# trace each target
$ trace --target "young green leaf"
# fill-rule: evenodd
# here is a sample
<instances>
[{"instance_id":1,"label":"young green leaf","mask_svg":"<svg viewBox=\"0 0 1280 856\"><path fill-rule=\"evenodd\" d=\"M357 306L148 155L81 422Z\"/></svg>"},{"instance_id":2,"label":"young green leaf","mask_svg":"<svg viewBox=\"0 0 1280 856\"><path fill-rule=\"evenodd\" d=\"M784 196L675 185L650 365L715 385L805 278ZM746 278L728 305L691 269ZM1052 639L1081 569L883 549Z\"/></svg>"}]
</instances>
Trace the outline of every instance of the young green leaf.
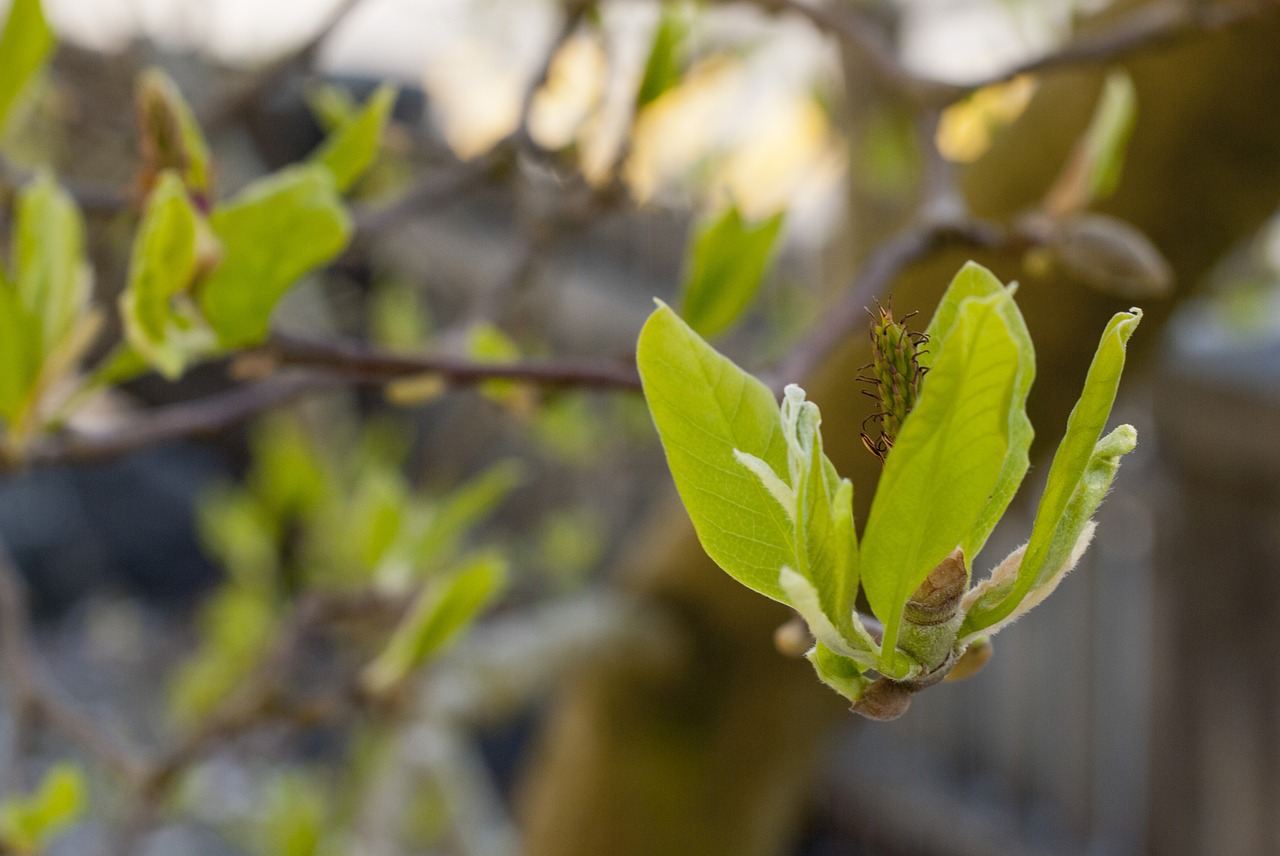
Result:
<instances>
[{"instance_id":1,"label":"young green leaf","mask_svg":"<svg viewBox=\"0 0 1280 856\"><path fill-rule=\"evenodd\" d=\"M776 401L766 386L713 349L666 305L660 305L643 327L638 341L637 362L649 408L661 439L675 484L704 549L718 565L742 584L773 599L788 602L779 584L780 569L794 561L793 523L788 510L756 474L741 463L735 451L756 457L774 474L788 472L787 448Z\"/></svg>"},{"instance_id":2,"label":"young green leaf","mask_svg":"<svg viewBox=\"0 0 1280 856\"><path fill-rule=\"evenodd\" d=\"M149 68L139 78L137 101L140 118L142 143L149 168L156 173L171 169L178 173L188 190L206 200L212 188L212 163L208 145L192 109L171 77L161 68Z\"/></svg>"},{"instance_id":3,"label":"young green leaf","mask_svg":"<svg viewBox=\"0 0 1280 856\"><path fill-rule=\"evenodd\" d=\"M396 98L396 88L385 83L373 93L357 115L332 134L311 158L312 162L323 166L332 173L338 192L346 192L368 168L379 151L382 135Z\"/></svg>"},{"instance_id":4,"label":"young green leaf","mask_svg":"<svg viewBox=\"0 0 1280 856\"><path fill-rule=\"evenodd\" d=\"M13 0L0 40L0 131L2 131L16 100L35 74L43 67L55 44L55 36L44 16L40 0Z\"/></svg>"},{"instance_id":5,"label":"young green leaf","mask_svg":"<svg viewBox=\"0 0 1280 856\"><path fill-rule=\"evenodd\" d=\"M1065 434L1053 458L1026 552L1019 567L1015 586L1005 599L993 608L973 611L966 617L966 626L972 631L993 625L1009 615L1044 574L1055 572L1050 562L1054 552L1060 526L1088 470L1112 407L1124 365L1126 344L1141 320L1142 312L1137 309L1115 315L1105 330L1088 373L1082 393L1069 418Z\"/></svg>"},{"instance_id":6,"label":"young green leaf","mask_svg":"<svg viewBox=\"0 0 1280 856\"><path fill-rule=\"evenodd\" d=\"M383 651L365 670L364 683L373 692L384 692L399 683L413 670L423 665L472 622L487 605L501 592L506 580L507 562L495 554L485 553L464 561L459 571L429 581Z\"/></svg>"},{"instance_id":7,"label":"young green leaf","mask_svg":"<svg viewBox=\"0 0 1280 856\"><path fill-rule=\"evenodd\" d=\"M12 432L27 408L41 368L42 340L40 319L27 308L16 285L8 282L0 270L0 414Z\"/></svg>"},{"instance_id":8,"label":"young green leaf","mask_svg":"<svg viewBox=\"0 0 1280 856\"><path fill-rule=\"evenodd\" d=\"M47 771L36 791L28 797L9 798L0 803L0 852L33 853L42 852L47 844L77 821L83 812L86 787L83 774L79 768L69 763L57 763Z\"/></svg>"},{"instance_id":9,"label":"young green leaf","mask_svg":"<svg viewBox=\"0 0 1280 856\"><path fill-rule=\"evenodd\" d=\"M663 9L653 40L640 85L637 90L635 108L639 111L659 98L663 94L677 85L683 72L686 59L689 30L688 19L677 10L669 6Z\"/></svg>"},{"instance_id":10,"label":"young green leaf","mask_svg":"<svg viewBox=\"0 0 1280 856\"><path fill-rule=\"evenodd\" d=\"M24 302L31 312L41 320L44 356L54 350L72 328L87 306L90 295L89 280L84 262L83 219L73 199L46 173L41 173L36 180L23 188L18 197L14 244L15 277Z\"/></svg>"},{"instance_id":11,"label":"young green leaf","mask_svg":"<svg viewBox=\"0 0 1280 856\"><path fill-rule=\"evenodd\" d=\"M174 300L190 288L196 273L198 216L189 200L186 188L176 173L166 171L162 174L149 200L132 249L128 282L120 297L120 308L128 344L161 373L170 379L179 376L192 358L210 353L215 345L211 333L201 322L190 305L183 310Z\"/></svg>"},{"instance_id":12,"label":"young green leaf","mask_svg":"<svg viewBox=\"0 0 1280 856\"><path fill-rule=\"evenodd\" d=\"M500 462L453 490L428 512L426 522L409 545L409 560L413 574L419 576L454 558L463 540L482 518L488 515L514 489L524 480L524 470L516 459Z\"/></svg>"},{"instance_id":13,"label":"young green leaf","mask_svg":"<svg viewBox=\"0 0 1280 856\"><path fill-rule=\"evenodd\" d=\"M1010 415L1019 368L1019 348L1000 305L1013 299L1007 290L984 298L971 297L961 302L955 323L928 376L917 405L908 418L890 453L870 513L861 549L862 582L872 609L885 625L883 650L892 658L905 602L935 566L972 532L1002 471L1009 444Z\"/></svg>"},{"instance_id":14,"label":"young green leaf","mask_svg":"<svg viewBox=\"0 0 1280 856\"><path fill-rule=\"evenodd\" d=\"M292 167L255 182L228 203L214 210L209 223L223 246L223 262L200 284L200 306L224 346L241 347L256 344L267 336L271 314L279 300L302 275L336 257L346 245L352 229L350 218L337 192L332 175L325 166Z\"/></svg>"},{"instance_id":15,"label":"young green leaf","mask_svg":"<svg viewBox=\"0 0 1280 856\"><path fill-rule=\"evenodd\" d=\"M689 252L689 266L682 291L681 314L692 328L705 338L712 338L730 328L748 307L757 294L771 263L784 220L782 212L757 223L746 222L735 204L731 205L717 220L700 228Z\"/></svg>"},{"instance_id":16,"label":"young green leaf","mask_svg":"<svg viewBox=\"0 0 1280 856\"><path fill-rule=\"evenodd\" d=\"M1132 80L1126 71L1113 71L1107 77L1101 97L1083 142L1084 160L1088 170L1088 193L1091 200L1104 199L1112 193L1119 184L1128 142L1136 122L1137 103L1136 90Z\"/></svg>"},{"instance_id":17,"label":"young green leaf","mask_svg":"<svg viewBox=\"0 0 1280 856\"><path fill-rule=\"evenodd\" d=\"M1018 367L1008 425L1009 443L999 477L988 501L973 528L959 544L970 562L977 556L1014 497L1029 467L1029 449L1034 437L1034 430L1026 413L1026 401L1035 376L1035 360L1034 347L1021 312L1013 300L1000 301L1000 311L1018 349ZM1005 286L987 268L969 261L954 277L926 330L929 344L920 354L920 363L927 368L931 367L945 346L963 301L971 297L989 297L1005 291Z\"/></svg>"}]
</instances>

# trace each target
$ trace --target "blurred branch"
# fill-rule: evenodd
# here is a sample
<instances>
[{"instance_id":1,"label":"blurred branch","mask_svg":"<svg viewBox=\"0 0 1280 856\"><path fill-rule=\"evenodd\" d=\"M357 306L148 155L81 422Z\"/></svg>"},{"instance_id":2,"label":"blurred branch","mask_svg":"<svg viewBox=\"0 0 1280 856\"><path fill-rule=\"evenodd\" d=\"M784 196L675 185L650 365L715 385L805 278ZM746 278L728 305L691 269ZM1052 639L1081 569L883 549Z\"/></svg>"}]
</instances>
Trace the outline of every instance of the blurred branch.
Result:
<instances>
[{"instance_id":1,"label":"blurred branch","mask_svg":"<svg viewBox=\"0 0 1280 856\"><path fill-rule=\"evenodd\" d=\"M937 108L959 101L978 89L1009 80L1020 75L1117 62L1136 53L1239 25L1280 11L1279 0L1256 0L1250 3L1220 4L1174 0L1143 5L1096 33L1077 38L1057 50L985 78L960 85L918 75L905 66L877 20L867 10L845 4L804 0L743 0L773 14L791 13L800 16L862 55L879 81L912 105Z\"/></svg>"},{"instance_id":2,"label":"blurred branch","mask_svg":"<svg viewBox=\"0 0 1280 856\"><path fill-rule=\"evenodd\" d=\"M41 723L61 734L88 754L128 781L136 781L141 771L135 755L124 747L95 721L61 698L44 677L36 655L29 643L30 628L24 584L5 546L0 544L0 672L11 717L15 751L10 759L16 770L20 766L25 745L34 726Z\"/></svg>"}]
</instances>

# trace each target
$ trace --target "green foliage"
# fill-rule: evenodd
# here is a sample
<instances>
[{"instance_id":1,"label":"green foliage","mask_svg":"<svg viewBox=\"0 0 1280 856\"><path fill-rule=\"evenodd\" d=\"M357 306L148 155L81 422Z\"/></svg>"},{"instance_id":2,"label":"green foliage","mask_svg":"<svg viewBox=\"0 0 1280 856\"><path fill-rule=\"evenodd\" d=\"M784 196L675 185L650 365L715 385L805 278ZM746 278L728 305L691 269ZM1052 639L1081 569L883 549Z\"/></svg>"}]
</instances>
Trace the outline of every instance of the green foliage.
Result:
<instances>
[{"instance_id":1,"label":"green foliage","mask_svg":"<svg viewBox=\"0 0 1280 856\"><path fill-rule=\"evenodd\" d=\"M59 763L51 767L45 774L35 792L26 797L10 796L0 802L0 852L19 854L40 854L59 835L78 821L83 812L87 789L83 774L77 766L69 763Z\"/></svg>"},{"instance_id":2,"label":"green foliage","mask_svg":"<svg viewBox=\"0 0 1280 856\"><path fill-rule=\"evenodd\" d=\"M300 772L292 772L279 775L268 788L254 838L253 852L266 856L333 856L342 851L329 840L328 828L331 815L331 805L317 779Z\"/></svg>"},{"instance_id":3,"label":"green foliage","mask_svg":"<svg viewBox=\"0 0 1280 856\"><path fill-rule=\"evenodd\" d=\"M779 213L757 223L745 221L736 205L731 205L714 221L699 228L688 255L689 264L682 290L681 314L692 328L704 337L713 338L732 326L753 301L769 269L784 220L784 214Z\"/></svg>"},{"instance_id":4,"label":"green foliage","mask_svg":"<svg viewBox=\"0 0 1280 856\"><path fill-rule=\"evenodd\" d=\"M930 340L918 397L891 446L859 548L852 516L852 485L840 479L822 451L819 412L798 386L788 386L779 409L765 386L715 351L669 308L659 305L641 332L636 355L646 396L678 489L705 550L725 571L753 589L796 608L817 641L808 655L820 678L870 716L891 717L904 710L910 693L943 679L980 632L986 636L1043 599L1078 559L1093 532L1092 516L1113 479L1121 456L1134 448L1136 432L1124 425L1099 440L1117 391L1127 341L1142 316L1137 310L1118 314L1108 326L1052 467L1029 544L971 589L970 566L1025 476L1032 432L1024 407L1034 374L1034 352L1012 292L986 270L970 263L956 275L928 328ZM878 643L854 608L859 584L884 630ZM869 686L867 672L879 672L874 703L858 704Z\"/></svg>"},{"instance_id":5,"label":"green foliage","mask_svg":"<svg viewBox=\"0 0 1280 856\"><path fill-rule=\"evenodd\" d=\"M271 313L289 288L304 274L334 259L346 246L353 226L327 166L295 166L254 182L233 199L215 208L208 222L223 251L222 261L201 284L198 303L222 344L230 349L260 343L267 335Z\"/></svg>"},{"instance_id":6,"label":"green foliage","mask_svg":"<svg viewBox=\"0 0 1280 856\"><path fill-rule=\"evenodd\" d=\"M2 131L16 101L29 82L44 65L55 47L55 37L44 16L40 0L13 0L0 40L0 131Z\"/></svg>"},{"instance_id":7,"label":"green foliage","mask_svg":"<svg viewBox=\"0 0 1280 856\"><path fill-rule=\"evenodd\" d=\"M0 415L7 425L9 442L17 446L38 424L46 392L73 374L80 358L92 342L100 325L100 316L90 307L90 280L84 258L83 218L71 197L48 176L42 174L19 191L12 239L14 268L11 279L0 266Z\"/></svg>"},{"instance_id":8,"label":"green foliage","mask_svg":"<svg viewBox=\"0 0 1280 856\"><path fill-rule=\"evenodd\" d=\"M413 671L421 667L459 635L503 589L507 575L507 562L496 553L484 553L461 560L457 571L433 577L423 588L410 611L397 628L383 652L368 666L364 674L364 684L373 692L385 692L402 681Z\"/></svg>"},{"instance_id":9,"label":"green foliage","mask_svg":"<svg viewBox=\"0 0 1280 856\"><path fill-rule=\"evenodd\" d=\"M216 348L215 338L191 299L191 290L197 274L200 218L188 197L186 188L176 172L163 172L151 195L136 234L131 257L128 283L120 298L120 310L124 323L126 339L133 350L167 378L177 378L192 360L213 352Z\"/></svg>"},{"instance_id":10,"label":"green foliage","mask_svg":"<svg viewBox=\"0 0 1280 856\"><path fill-rule=\"evenodd\" d=\"M637 110L643 109L678 84L684 72L688 54L689 24L687 17L679 10L671 6L665 6L654 34L649 54L637 93L635 105Z\"/></svg>"},{"instance_id":11,"label":"green foliage","mask_svg":"<svg viewBox=\"0 0 1280 856\"><path fill-rule=\"evenodd\" d=\"M372 163L380 147L382 135L396 98L396 89L388 84L379 87L355 115L338 126L312 158L312 162L324 166L333 176L336 187L341 192L347 191Z\"/></svg>"},{"instance_id":12,"label":"green foliage","mask_svg":"<svg viewBox=\"0 0 1280 856\"><path fill-rule=\"evenodd\" d=\"M1083 142L1083 156L1088 176L1088 195L1090 199L1099 200L1110 196L1119 184L1128 142L1136 122L1137 106L1136 89L1129 75L1123 71L1114 71L1107 76L1101 97Z\"/></svg>"},{"instance_id":13,"label":"green foliage","mask_svg":"<svg viewBox=\"0 0 1280 856\"><path fill-rule=\"evenodd\" d=\"M168 169L176 172L187 190L205 200L212 189L213 167L209 148L193 111L172 79L161 69L153 68L143 72L138 85L138 108L142 130L143 153L149 169L157 174Z\"/></svg>"}]
</instances>

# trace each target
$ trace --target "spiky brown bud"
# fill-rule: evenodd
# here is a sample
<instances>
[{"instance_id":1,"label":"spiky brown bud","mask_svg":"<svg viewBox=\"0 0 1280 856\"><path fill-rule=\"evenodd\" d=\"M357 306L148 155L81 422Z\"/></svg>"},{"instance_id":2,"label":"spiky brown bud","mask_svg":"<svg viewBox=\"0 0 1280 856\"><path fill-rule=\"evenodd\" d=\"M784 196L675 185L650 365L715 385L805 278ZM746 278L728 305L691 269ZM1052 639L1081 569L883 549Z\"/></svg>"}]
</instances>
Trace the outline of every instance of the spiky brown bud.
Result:
<instances>
[{"instance_id":1,"label":"spiky brown bud","mask_svg":"<svg viewBox=\"0 0 1280 856\"><path fill-rule=\"evenodd\" d=\"M870 327L873 361L866 368L870 372L858 378L872 387L866 393L878 402L878 411L866 420L879 422L879 435L874 438L864 430L862 437L865 446L883 462L907 416L915 406L923 373L918 357L926 338L922 333L909 330L904 323L894 320L891 306L878 306Z\"/></svg>"}]
</instances>

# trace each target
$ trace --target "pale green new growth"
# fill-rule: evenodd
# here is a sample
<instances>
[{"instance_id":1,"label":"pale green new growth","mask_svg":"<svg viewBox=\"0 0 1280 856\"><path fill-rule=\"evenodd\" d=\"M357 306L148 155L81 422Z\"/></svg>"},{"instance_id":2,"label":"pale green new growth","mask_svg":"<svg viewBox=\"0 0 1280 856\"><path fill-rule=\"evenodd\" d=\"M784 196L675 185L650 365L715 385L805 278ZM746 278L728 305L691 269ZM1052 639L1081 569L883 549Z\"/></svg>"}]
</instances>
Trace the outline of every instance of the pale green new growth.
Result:
<instances>
[{"instance_id":1,"label":"pale green new growth","mask_svg":"<svg viewBox=\"0 0 1280 856\"><path fill-rule=\"evenodd\" d=\"M1027 471L1032 431L1024 407L1035 373L1033 345L1009 288L982 267L969 263L955 277L928 328L930 350L919 361L928 369L916 402L893 443L859 548L852 513L853 485L839 477L823 451L819 411L798 386L787 386L780 408L760 382L719 354L670 309L661 303L641 332L636 355L643 385L675 482L705 550L724 570L748 586L798 610L816 641L808 657L822 680L877 719L899 714L909 694L943 679L975 639L988 636L1044 599L1078 561L1093 535L1092 515L1106 494L1122 457L1136 444L1136 432L1125 424L1101 438L1116 393L1127 341L1142 316L1137 310L1117 315L1108 326L1050 472L1030 541L965 594L974 559L1005 512ZM855 609L859 584L884 630L878 644ZM857 704L872 681L867 672L883 675L864 704Z\"/></svg>"}]
</instances>

